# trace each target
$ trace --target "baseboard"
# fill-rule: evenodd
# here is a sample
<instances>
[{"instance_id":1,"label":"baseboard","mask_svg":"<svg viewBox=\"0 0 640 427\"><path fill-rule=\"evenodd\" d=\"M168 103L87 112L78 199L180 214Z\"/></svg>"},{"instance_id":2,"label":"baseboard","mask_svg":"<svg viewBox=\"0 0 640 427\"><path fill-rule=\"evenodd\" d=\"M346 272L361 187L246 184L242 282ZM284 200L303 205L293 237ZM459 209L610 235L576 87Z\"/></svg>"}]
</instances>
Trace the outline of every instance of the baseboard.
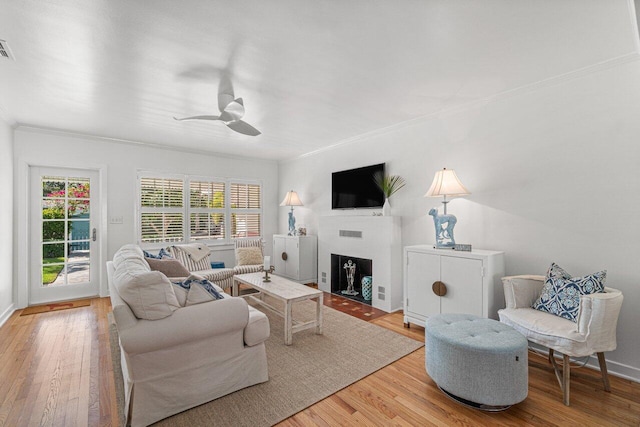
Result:
<instances>
[{"instance_id":1,"label":"baseboard","mask_svg":"<svg viewBox=\"0 0 640 427\"><path fill-rule=\"evenodd\" d=\"M15 311L15 305L12 303L0 316L0 327L8 320Z\"/></svg>"},{"instance_id":2,"label":"baseboard","mask_svg":"<svg viewBox=\"0 0 640 427\"><path fill-rule=\"evenodd\" d=\"M612 375L640 383L640 368L635 367L623 364L606 358L606 352L605 354L607 368L607 372ZM591 355L585 366L598 371L600 370L598 360L596 355ZM548 352L548 348L530 342L529 346L545 354Z\"/></svg>"},{"instance_id":3,"label":"baseboard","mask_svg":"<svg viewBox=\"0 0 640 427\"><path fill-rule=\"evenodd\" d=\"M606 361L608 373L616 376L640 383L640 368L637 368L607 359ZM587 364L587 366L596 370L599 370L599 366L598 361L596 356L591 356ZM606 352L605 357L606 359Z\"/></svg>"}]
</instances>

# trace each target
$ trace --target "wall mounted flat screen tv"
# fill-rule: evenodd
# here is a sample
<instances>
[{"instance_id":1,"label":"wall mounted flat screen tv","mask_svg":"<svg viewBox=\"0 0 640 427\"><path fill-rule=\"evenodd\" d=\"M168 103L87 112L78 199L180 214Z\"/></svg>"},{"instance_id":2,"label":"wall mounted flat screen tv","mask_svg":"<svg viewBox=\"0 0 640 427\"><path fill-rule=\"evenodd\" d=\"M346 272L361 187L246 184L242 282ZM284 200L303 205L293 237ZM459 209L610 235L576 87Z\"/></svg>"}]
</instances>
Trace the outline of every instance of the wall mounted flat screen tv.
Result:
<instances>
[{"instance_id":1,"label":"wall mounted flat screen tv","mask_svg":"<svg viewBox=\"0 0 640 427\"><path fill-rule=\"evenodd\" d=\"M384 195L373 179L376 173L384 173L385 169L385 163L374 165L332 173L332 209L378 208L382 207L384 203Z\"/></svg>"}]
</instances>

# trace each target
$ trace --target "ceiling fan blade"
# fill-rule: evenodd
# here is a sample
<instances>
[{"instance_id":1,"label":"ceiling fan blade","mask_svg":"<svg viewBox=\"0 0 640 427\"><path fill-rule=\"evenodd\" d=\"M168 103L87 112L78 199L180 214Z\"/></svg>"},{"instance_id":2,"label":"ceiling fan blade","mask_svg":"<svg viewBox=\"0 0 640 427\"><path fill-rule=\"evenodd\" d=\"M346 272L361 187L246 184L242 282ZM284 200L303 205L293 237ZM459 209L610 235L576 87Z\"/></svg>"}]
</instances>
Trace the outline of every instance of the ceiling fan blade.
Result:
<instances>
[{"instance_id":1,"label":"ceiling fan blade","mask_svg":"<svg viewBox=\"0 0 640 427\"><path fill-rule=\"evenodd\" d=\"M231 113L224 111L223 111L220 116L220 120L224 121L225 123L230 122L236 121L237 120Z\"/></svg>"},{"instance_id":2,"label":"ceiling fan blade","mask_svg":"<svg viewBox=\"0 0 640 427\"><path fill-rule=\"evenodd\" d=\"M257 129L245 122L241 120L231 122L226 124L228 127L239 133L251 136L256 136L262 134Z\"/></svg>"},{"instance_id":3,"label":"ceiling fan blade","mask_svg":"<svg viewBox=\"0 0 640 427\"><path fill-rule=\"evenodd\" d=\"M199 120L221 120L220 116L210 115L201 115L199 116L194 116L182 118L178 118L174 117L173 118L178 121Z\"/></svg>"},{"instance_id":4,"label":"ceiling fan blade","mask_svg":"<svg viewBox=\"0 0 640 427\"><path fill-rule=\"evenodd\" d=\"M218 105L220 112L224 112L226 108L234 99L233 94L225 93L222 92L218 94Z\"/></svg>"},{"instance_id":5,"label":"ceiling fan blade","mask_svg":"<svg viewBox=\"0 0 640 427\"><path fill-rule=\"evenodd\" d=\"M234 89L229 76L229 72L225 70L222 73L219 84L218 89L218 96L219 110L222 112L228 103L232 101L235 98L234 93Z\"/></svg>"}]
</instances>

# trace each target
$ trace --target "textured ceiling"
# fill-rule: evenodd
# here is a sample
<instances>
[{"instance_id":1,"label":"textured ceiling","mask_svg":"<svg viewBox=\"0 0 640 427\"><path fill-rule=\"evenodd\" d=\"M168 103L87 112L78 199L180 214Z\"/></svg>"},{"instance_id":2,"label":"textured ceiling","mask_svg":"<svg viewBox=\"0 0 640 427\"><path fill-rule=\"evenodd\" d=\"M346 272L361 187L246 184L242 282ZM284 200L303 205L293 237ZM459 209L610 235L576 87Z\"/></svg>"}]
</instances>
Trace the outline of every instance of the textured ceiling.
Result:
<instances>
[{"instance_id":1,"label":"textured ceiling","mask_svg":"<svg viewBox=\"0 0 640 427\"><path fill-rule=\"evenodd\" d=\"M24 125L183 148L271 159L285 159L311 152L363 134L499 94L637 52L637 38L632 0L574 0L552 1L507 0L459 1L450 0L346 1L299 0L277 1L178 1L73 0L25 1L4 1L0 18L0 38L8 42L16 61L0 60L0 107L11 121ZM219 122L176 122L171 117L217 113L217 91L221 76L230 76L236 95L245 98L246 121L263 132L256 138L237 134Z\"/></svg>"}]
</instances>

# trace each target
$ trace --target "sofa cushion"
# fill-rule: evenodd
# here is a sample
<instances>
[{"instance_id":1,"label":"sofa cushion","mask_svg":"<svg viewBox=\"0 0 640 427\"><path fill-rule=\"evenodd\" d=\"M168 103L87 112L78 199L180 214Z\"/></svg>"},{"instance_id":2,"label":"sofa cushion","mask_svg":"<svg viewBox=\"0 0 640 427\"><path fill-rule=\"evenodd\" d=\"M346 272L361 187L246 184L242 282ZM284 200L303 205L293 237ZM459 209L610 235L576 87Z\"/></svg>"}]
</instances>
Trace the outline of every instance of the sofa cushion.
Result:
<instances>
[{"instance_id":1,"label":"sofa cushion","mask_svg":"<svg viewBox=\"0 0 640 427\"><path fill-rule=\"evenodd\" d=\"M243 248L237 248L236 250L237 262L239 266L248 265L262 265L263 263L262 252L261 248L255 247L245 247Z\"/></svg>"},{"instance_id":2,"label":"sofa cushion","mask_svg":"<svg viewBox=\"0 0 640 427\"><path fill-rule=\"evenodd\" d=\"M172 285L165 275L157 271L126 271L126 265L124 264L114 272L114 284L120 296L129 306L137 318L148 320L158 320L169 316L180 307Z\"/></svg>"},{"instance_id":3,"label":"sofa cushion","mask_svg":"<svg viewBox=\"0 0 640 427\"><path fill-rule=\"evenodd\" d=\"M123 246L115 253L113 258L114 268L117 270L125 264L127 265L126 270L146 271L150 271L149 265L145 262L142 250L136 245L128 244Z\"/></svg>"},{"instance_id":4,"label":"sofa cushion","mask_svg":"<svg viewBox=\"0 0 640 427\"><path fill-rule=\"evenodd\" d=\"M253 307L249 306L249 321L244 331L244 341L246 345L253 346L263 342L270 336L270 328L269 321L266 315Z\"/></svg>"},{"instance_id":5,"label":"sofa cushion","mask_svg":"<svg viewBox=\"0 0 640 427\"><path fill-rule=\"evenodd\" d=\"M600 292L604 292L604 284L606 280L606 270L595 273L582 277L571 277L564 269L553 263L547 272L547 276L541 293L539 297L532 306L534 309L545 312L564 318L573 322L577 322L581 296Z\"/></svg>"},{"instance_id":6,"label":"sofa cushion","mask_svg":"<svg viewBox=\"0 0 640 427\"><path fill-rule=\"evenodd\" d=\"M158 259L145 257L145 261L149 264L149 266L152 271L159 271L166 275L167 277L176 278L188 277L190 273L185 267L182 263L175 259L171 258Z\"/></svg>"}]
</instances>

